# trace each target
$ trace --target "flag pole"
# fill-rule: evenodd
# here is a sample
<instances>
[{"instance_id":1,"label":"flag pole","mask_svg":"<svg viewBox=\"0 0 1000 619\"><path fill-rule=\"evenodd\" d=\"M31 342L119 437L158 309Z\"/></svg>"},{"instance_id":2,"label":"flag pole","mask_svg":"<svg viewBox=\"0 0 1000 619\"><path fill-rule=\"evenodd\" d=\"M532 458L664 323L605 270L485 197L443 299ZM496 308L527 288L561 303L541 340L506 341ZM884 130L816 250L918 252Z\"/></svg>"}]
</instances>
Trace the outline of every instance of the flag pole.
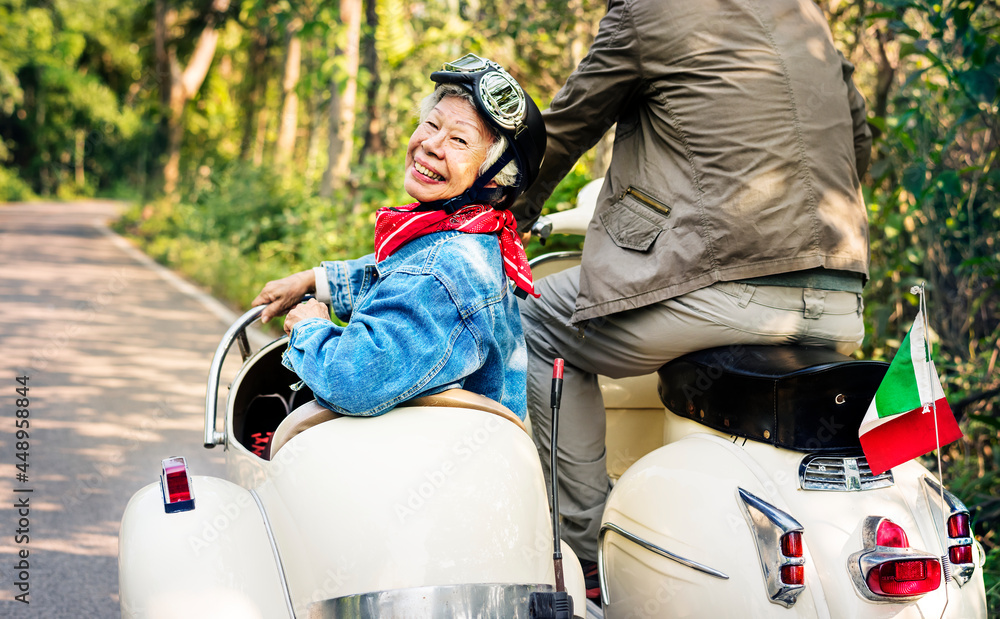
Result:
<instances>
[{"instance_id":1,"label":"flag pole","mask_svg":"<svg viewBox=\"0 0 1000 619\"><path fill-rule=\"evenodd\" d=\"M919 300L919 312L922 320L923 336L922 346L929 384L934 384L935 373L931 363L928 321L926 305L926 281L911 288L911 293L917 295ZM945 514L944 481L939 430L938 425L936 399L932 391L930 408L934 419L934 425L937 460L937 469L939 480L939 494L941 514L941 525L942 529L939 534L943 549L947 534ZM949 603L948 584L951 580L951 572L948 553L940 557L944 568L945 586L945 604L939 617L943 618Z\"/></svg>"}]
</instances>

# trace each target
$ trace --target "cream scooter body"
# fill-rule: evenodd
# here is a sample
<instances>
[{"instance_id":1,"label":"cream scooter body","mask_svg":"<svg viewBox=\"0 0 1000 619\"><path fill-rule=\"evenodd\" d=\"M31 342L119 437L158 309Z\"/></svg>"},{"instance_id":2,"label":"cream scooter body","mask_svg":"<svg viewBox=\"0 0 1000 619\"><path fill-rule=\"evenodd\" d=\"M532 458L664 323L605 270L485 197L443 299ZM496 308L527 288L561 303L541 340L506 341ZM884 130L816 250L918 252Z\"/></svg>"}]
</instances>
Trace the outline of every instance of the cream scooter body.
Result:
<instances>
[{"instance_id":1,"label":"cream scooter body","mask_svg":"<svg viewBox=\"0 0 1000 619\"><path fill-rule=\"evenodd\" d=\"M223 358L233 341L248 349L243 333L263 308L254 308L229 330L217 352L208 387L205 444L225 447L227 479L190 475L194 510L166 514L162 481L140 490L127 507L121 523L119 563L122 617L174 616L263 618L527 616L530 593L554 590L552 531L545 484L536 450L526 430L507 417L445 401L432 406L404 406L374 418L341 417L310 425L290 438L265 460L254 448L266 418L309 399L308 393L288 389L298 379L280 365L287 337L271 343L246 358L230 389L223 432L217 430L214 408ZM577 615L585 616L583 576L577 558L563 545L567 589L577 602Z\"/></svg>"},{"instance_id":2,"label":"cream scooter body","mask_svg":"<svg viewBox=\"0 0 1000 619\"><path fill-rule=\"evenodd\" d=\"M599 377L607 414L607 463L614 484L603 517L598 549L605 618L670 617L940 617L975 618L986 617L982 547L971 537L950 538L944 528L950 516L968 512L958 499L938 485L935 477L915 460L896 467L887 475L873 477L859 451L825 455L784 448L723 431L742 411L729 411L725 425L710 426L696 414L679 415L666 408L658 392L658 376L654 375L617 380ZM938 557L944 573L936 590L903 599L874 595L866 583L879 551L893 557ZM542 217L534 228L535 234L586 234L602 181L595 181L581 190L576 208ZM579 263L579 254L566 252L539 257L531 264L536 279ZM908 537L907 549L878 547L875 533L883 518L898 524ZM784 557L779 539L787 532L799 532L802 542L801 557ZM784 565L802 565L802 584L785 585L780 570ZM949 551L960 543L972 547L971 562L951 563ZM823 432L857 432L843 427L816 425L820 442ZM571 423L571 411L566 410L562 423ZM712 380L700 386L710 390Z\"/></svg>"}]
</instances>

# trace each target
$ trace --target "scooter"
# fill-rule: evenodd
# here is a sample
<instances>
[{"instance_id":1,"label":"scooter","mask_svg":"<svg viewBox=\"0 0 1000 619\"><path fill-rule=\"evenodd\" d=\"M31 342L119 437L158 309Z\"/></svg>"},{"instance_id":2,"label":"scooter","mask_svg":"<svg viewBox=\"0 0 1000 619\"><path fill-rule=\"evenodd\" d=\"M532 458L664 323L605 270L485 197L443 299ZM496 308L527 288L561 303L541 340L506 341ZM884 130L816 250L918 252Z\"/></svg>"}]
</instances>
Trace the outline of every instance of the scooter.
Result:
<instances>
[{"instance_id":1,"label":"scooter","mask_svg":"<svg viewBox=\"0 0 1000 619\"><path fill-rule=\"evenodd\" d=\"M124 511L119 538L119 586L122 617L373 618L556 617L571 617L565 596L578 600L578 616L585 616L584 576L572 548L561 546L565 568L556 572L548 497L537 453L522 421L504 406L479 395L458 389L410 401L379 417L365 418L339 416L310 402L312 395L280 361L288 339L283 336L252 353L247 330L260 316L264 306L247 311L225 334L212 361L207 389L204 446L225 448L226 479L194 474L181 456L164 458L159 480L136 492ZM224 359L235 342L244 360L230 387L222 430L218 430L218 395Z\"/></svg>"},{"instance_id":2,"label":"scooter","mask_svg":"<svg viewBox=\"0 0 1000 619\"><path fill-rule=\"evenodd\" d=\"M983 574L984 551L971 532L968 508L915 460L877 476L871 472L860 446L857 430L888 365L880 362L860 361L823 349L798 347L732 346L696 352L667 363L655 375L617 380L599 378L607 414L607 463L614 486L607 501L599 536L599 568L604 618L670 617L928 617L981 618L987 615ZM556 234L586 234L603 181L593 181L580 192L576 208L539 218L532 232L543 238ZM558 252L538 257L531 265L536 279L580 263L579 252Z\"/></svg>"}]
</instances>

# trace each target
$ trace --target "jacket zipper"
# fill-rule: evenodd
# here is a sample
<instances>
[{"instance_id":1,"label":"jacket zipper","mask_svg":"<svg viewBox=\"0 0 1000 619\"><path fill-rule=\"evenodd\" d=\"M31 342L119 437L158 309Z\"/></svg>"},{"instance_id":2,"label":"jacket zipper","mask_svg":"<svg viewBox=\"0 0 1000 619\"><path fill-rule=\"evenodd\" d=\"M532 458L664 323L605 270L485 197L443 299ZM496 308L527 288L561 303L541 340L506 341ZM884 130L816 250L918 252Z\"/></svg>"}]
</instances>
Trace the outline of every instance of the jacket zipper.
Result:
<instances>
[{"instance_id":1,"label":"jacket zipper","mask_svg":"<svg viewBox=\"0 0 1000 619\"><path fill-rule=\"evenodd\" d=\"M630 195L636 200L642 204L658 212L664 216L669 218L671 208L644 192L630 185L623 193L620 199L624 199L626 195Z\"/></svg>"}]
</instances>

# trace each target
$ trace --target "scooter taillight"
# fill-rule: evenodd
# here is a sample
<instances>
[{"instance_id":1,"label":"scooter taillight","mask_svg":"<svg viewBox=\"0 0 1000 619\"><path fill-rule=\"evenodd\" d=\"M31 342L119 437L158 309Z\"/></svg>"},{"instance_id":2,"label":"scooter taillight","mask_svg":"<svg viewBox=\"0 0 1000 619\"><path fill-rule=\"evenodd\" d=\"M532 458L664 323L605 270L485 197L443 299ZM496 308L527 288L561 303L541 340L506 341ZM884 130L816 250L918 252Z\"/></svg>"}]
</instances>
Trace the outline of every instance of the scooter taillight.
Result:
<instances>
[{"instance_id":1,"label":"scooter taillight","mask_svg":"<svg viewBox=\"0 0 1000 619\"><path fill-rule=\"evenodd\" d=\"M792 516L739 487L737 493L743 511L751 530L758 553L765 584L769 598L772 602L790 608L795 604L798 596L804 589L804 559L803 528Z\"/></svg>"},{"instance_id":2,"label":"scooter taillight","mask_svg":"<svg viewBox=\"0 0 1000 619\"><path fill-rule=\"evenodd\" d=\"M787 557L803 557L802 544L802 539L801 532L797 531L792 531L781 537L781 550L783 555Z\"/></svg>"},{"instance_id":3,"label":"scooter taillight","mask_svg":"<svg viewBox=\"0 0 1000 619\"><path fill-rule=\"evenodd\" d=\"M962 512L953 515L948 519L947 528L949 538L956 539L969 540L972 536L968 513ZM971 544L960 544L949 547L949 558L952 564L973 564L973 559L972 548Z\"/></svg>"},{"instance_id":4,"label":"scooter taillight","mask_svg":"<svg viewBox=\"0 0 1000 619\"><path fill-rule=\"evenodd\" d=\"M853 583L862 597L875 602L907 602L917 600L923 595L938 588L942 580L943 567L940 556L910 547L907 535L899 525L884 517L868 516L862 525L862 540L864 548L848 557L848 566Z\"/></svg>"},{"instance_id":5,"label":"scooter taillight","mask_svg":"<svg viewBox=\"0 0 1000 619\"><path fill-rule=\"evenodd\" d=\"M958 513L951 516L948 520L947 528L949 537L954 538L967 537L971 537L971 530L969 522L969 515L966 513Z\"/></svg>"},{"instance_id":6,"label":"scooter taillight","mask_svg":"<svg viewBox=\"0 0 1000 619\"><path fill-rule=\"evenodd\" d=\"M909 546L909 542L906 534L902 527L888 519L883 519L878 526L876 534L876 545L895 548L905 548Z\"/></svg>"},{"instance_id":7,"label":"scooter taillight","mask_svg":"<svg viewBox=\"0 0 1000 619\"><path fill-rule=\"evenodd\" d=\"M872 592L879 595L894 597L906 597L924 594L939 588L941 580L941 563L936 559L924 558L889 561L871 570L867 577L867 583Z\"/></svg>"},{"instance_id":8,"label":"scooter taillight","mask_svg":"<svg viewBox=\"0 0 1000 619\"><path fill-rule=\"evenodd\" d=\"M953 494L942 486L936 479L929 475L923 475L923 482L924 497L938 531L943 529L948 537L943 541L946 553L943 559L948 561L947 580L954 580L960 588L971 580L977 568L974 552L975 541L973 535L968 508Z\"/></svg>"},{"instance_id":9,"label":"scooter taillight","mask_svg":"<svg viewBox=\"0 0 1000 619\"><path fill-rule=\"evenodd\" d=\"M803 556L802 535L801 531L792 531L782 536L780 543L782 555L787 558L800 558ZM804 565L795 565L783 565L780 569L780 581L786 585L804 585Z\"/></svg>"},{"instance_id":10,"label":"scooter taillight","mask_svg":"<svg viewBox=\"0 0 1000 619\"><path fill-rule=\"evenodd\" d=\"M953 564L969 564L973 563L972 549L972 545L963 545L961 546L954 546L949 549L949 558Z\"/></svg>"},{"instance_id":11,"label":"scooter taillight","mask_svg":"<svg viewBox=\"0 0 1000 619\"><path fill-rule=\"evenodd\" d=\"M172 457L162 460L161 486L163 494L165 513L171 513L194 510L194 499L191 489L190 479L184 457Z\"/></svg>"},{"instance_id":12,"label":"scooter taillight","mask_svg":"<svg viewBox=\"0 0 1000 619\"><path fill-rule=\"evenodd\" d=\"M780 578L782 583L786 585L804 585L804 566L800 565L785 565L780 568Z\"/></svg>"}]
</instances>

